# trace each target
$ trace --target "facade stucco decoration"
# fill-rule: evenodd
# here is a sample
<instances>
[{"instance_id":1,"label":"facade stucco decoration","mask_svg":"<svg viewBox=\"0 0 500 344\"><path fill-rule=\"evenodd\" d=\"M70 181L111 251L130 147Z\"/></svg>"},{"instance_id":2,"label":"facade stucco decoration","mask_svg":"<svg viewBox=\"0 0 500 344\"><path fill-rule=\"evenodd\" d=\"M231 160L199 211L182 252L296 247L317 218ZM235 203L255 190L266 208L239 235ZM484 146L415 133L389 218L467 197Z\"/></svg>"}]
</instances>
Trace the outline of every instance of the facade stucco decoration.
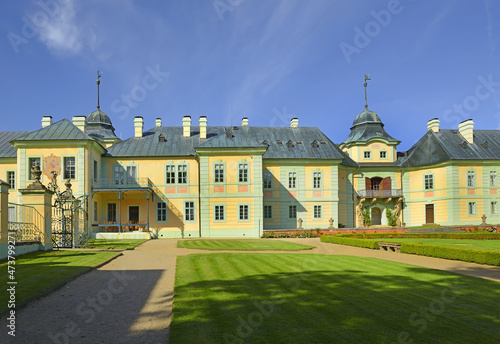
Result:
<instances>
[{"instance_id":1,"label":"facade stucco decoration","mask_svg":"<svg viewBox=\"0 0 500 344\"><path fill-rule=\"evenodd\" d=\"M58 174L62 173L61 172L61 158L60 156L56 156L53 154L43 158L43 167L44 175L48 178L52 178L53 174L52 172L56 172Z\"/></svg>"}]
</instances>

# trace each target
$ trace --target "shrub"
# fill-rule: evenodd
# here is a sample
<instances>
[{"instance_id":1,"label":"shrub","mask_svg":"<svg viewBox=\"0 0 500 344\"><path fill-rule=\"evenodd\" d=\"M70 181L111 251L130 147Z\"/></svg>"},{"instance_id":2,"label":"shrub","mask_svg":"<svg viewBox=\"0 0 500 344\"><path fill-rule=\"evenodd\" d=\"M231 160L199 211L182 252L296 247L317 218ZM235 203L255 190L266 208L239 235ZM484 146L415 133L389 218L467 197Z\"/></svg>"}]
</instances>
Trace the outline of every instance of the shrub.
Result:
<instances>
[{"instance_id":1,"label":"shrub","mask_svg":"<svg viewBox=\"0 0 500 344\"><path fill-rule=\"evenodd\" d=\"M479 232L477 233L368 233L355 233L337 234L337 236L354 238L361 239L394 238L431 238L454 239L462 239L485 240L500 240L500 233Z\"/></svg>"},{"instance_id":2,"label":"shrub","mask_svg":"<svg viewBox=\"0 0 500 344\"><path fill-rule=\"evenodd\" d=\"M390 209L386 209L386 216L388 221L388 225L391 226L396 226L397 222L396 216L394 212Z\"/></svg>"},{"instance_id":3,"label":"shrub","mask_svg":"<svg viewBox=\"0 0 500 344\"><path fill-rule=\"evenodd\" d=\"M332 235L321 236L321 242L331 243L358 247L374 249L379 249L378 243L376 241L359 239L353 238L349 238L340 236Z\"/></svg>"},{"instance_id":4,"label":"shrub","mask_svg":"<svg viewBox=\"0 0 500 344\"><path fill-rule=\"evenodd\" d=\"M402 243L400 251L403 253L415 254L439 258L450 259L481 264L495 265L500 266L500 252L489 250L483 250L464 248L460 248L436 245L428 245L417 243Z\"/></svg>"},{"instance_id":5,"label":"shrub","mask_svg":"<svg viewBox=\"0 0 500 344\"><path fill-rule=\"evenodd\" d=\"M364 225L366 226L370 226L372 223L371 215L370 213L370 209L368 207L364 207L362 211L362 213L364 217Z\"/></svg>"}]
</instances>

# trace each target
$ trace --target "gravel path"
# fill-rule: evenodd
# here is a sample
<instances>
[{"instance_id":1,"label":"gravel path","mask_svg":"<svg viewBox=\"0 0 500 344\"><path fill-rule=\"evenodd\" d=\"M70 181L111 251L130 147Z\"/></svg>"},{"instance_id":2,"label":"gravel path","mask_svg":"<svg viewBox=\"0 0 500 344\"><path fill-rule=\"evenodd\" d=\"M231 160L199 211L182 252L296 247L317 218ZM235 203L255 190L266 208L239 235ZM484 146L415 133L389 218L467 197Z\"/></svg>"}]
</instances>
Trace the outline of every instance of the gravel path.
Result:
<instances>
[{"instance_id":1,"label":"gravel path","mask_svg":"<svg viewBox=\"0 0 500 344\"><path fill-rule=\"evenodd\" d=\"M38 343L81 343L85 344L116 343L149 343L168 343L168 328L172 316L172 312L176 257L193 253L223 252L221 251L193 250L176 247L177 240L169 239L150 240L133 250L123 251L123 255L103 266L77 278L58 290L47 296L32 302L16 313L16 337L7 336L5 316L0 333L0 343ZM385 252L353 247L321 243L316 237L312 239L281 239L283 240L315 246L313 250L299 251L292 251L298 254L318 254L351 255L377 258L486 278L500 281L500 268L463 262L389 252ZM291 251L264 251L279 253Z\"/></svg>"}]
</instances>

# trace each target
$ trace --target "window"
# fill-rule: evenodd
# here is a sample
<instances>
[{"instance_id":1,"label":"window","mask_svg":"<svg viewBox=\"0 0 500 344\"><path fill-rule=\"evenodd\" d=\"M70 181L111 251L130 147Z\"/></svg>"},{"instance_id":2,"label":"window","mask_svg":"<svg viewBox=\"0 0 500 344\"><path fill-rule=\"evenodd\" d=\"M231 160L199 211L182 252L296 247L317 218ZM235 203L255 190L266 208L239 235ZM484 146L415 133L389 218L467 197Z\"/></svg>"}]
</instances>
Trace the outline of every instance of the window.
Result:
<instances>
[{"instance_id":1,"label":"window","mask_svg":"<svg viewBox=\"0 0 500 344\"><path fill-rule=\"evenodd\" d=\"M267 171L264 172L263 179L263 188L266 189L272 188L272 176L271 172L267 170Z\"/></svg>"},{"instance_id":2,"label":"window","mask_svg":"<svg viewBox=\"0 0 500 344\"><path fill-rule=\"evenodd\" d=\"M137 183L136 177L137 178L136 170L136 166L128 166L126 167L127 173L127 183L128 185Z\"/></svg>"},{"instance_id":3,"label":"window","mask_svg":"<svg viewBox=\"0 0 500 344\"><path fill-rule=\"evenodd\" d=\"M386 159L387 157L387 152L385 151L380 151L380 159Z\"/></svg>"},{"instance_id":4,"label":"window","mask_svg":"<svg viewBox=\"0 0 500 344\"><path fill-rule=\"evenodd\" d=\"M175 182L175 165L166 165L166 184L174 184Z\"/></svg>"},{"instance_id":5,"label":"window","mask_svg":"<svg viewBox=\"0 0 500 344\"><path fill-rule=\"evenodd\" d=\"M249 205L239 205L239 220L249 220Z\"/></svg>"},{"instance_id":6,"label":"window","mask_svg":"<svg viewBox=\"0 0 500 344\"><path fill-rule=\"evenodd\" d=\"M296 219L297 217L297 206L295 205L290 205L289 208L289 218L292 219Z\"/></svg>"},{"instance_id":7,"label":"window","mask_svg":"<svg viewBox=\"0 0 500 344\"><path fill-rule=\"evenodd\" d=\"M75 179L76 175L75 162L75 157L65 157L63 158L64 164L64 179Z\"/></svg>"},{"instance_id":8,"label":"window","mask_svg":"<svg viewBox=\"0 0 500 344\"><path fill-rule=\"evenodd\" d=\"M167 220L167 205L164 201L160 201L156 203L157 213L157 219L156 217L157 222L166 222Z\"/></svg>"},{"instance_id":9,"label":"window","mask_svg":"<svg viewBox=\"0 0 500 344\"><path fill-rule=\"evenodd\" d=\"M220 164L215 164L214 171L215 179L214 177L214 182L219 183L220 183L224 182L224 165L219 163Z\"/></svg>"},{"instance_id":10,"label":"window","mask_svg":"<svg viewBox=\"0 0 500 344\"><path fill-rule=\"evenodd\" d=\"M434 188L433 179L433 175L431 174L427 174L425 175L424 176L424 188L425 190L429 190Z\"/></svg>"},{"instance_id":11,"label":"window","mask_svg":"<svg viewBox=\"0 0 500 344\"><path fill-rule=\"evenodd\" d=\"M184 220L187 222L195 221L195 208L194 201L185 201L184 206Z\"/></svg>"},{"instance_id":12,"label":"window","mask_svg":"<svg viewBox=\"0 0 500 344\"><path fill-rule=\"evenodd\" d=\"M9 184L9 188L11 189L15 189L16 184L15 181L15 171L8 171L7 174L7 183Z\"/></svg>"},{"instance_id":13,"label":"window","mask_svg":"<svg viewBox=\"0 0 500 344\"><path fill-rule=\"evenodd\" d=\"M295 189L296 187L296 172L289 172L289 188L291 189Z\"/></svg>"},{"instance_id":14,"label":"window","mask_svg":"<svg viewBox=\"0 0 500 344\"><path fill-rule=\"evenodd\" d=\"M477 206L476 202L468 202L468 214L471 215L476 215L477 213Z\"/></svg>"},{"instance_id":15,"label":"window","mask_svg":"<svg viewBox=\"0 0 500 344\"><path fill-rule=\"evenodd\" d=\"M181 184L186 184L187 182L187 165L178 165L178 183Z\"/></svg>"},{"instance_id":16,"label":"window","mask_svg":"<svg viewBox=\"0 0 500 344\"><path fill-rule=\"evenodd\" d=\"M470 187L474 187L475 185L475 171L473 170L469 170L471 171L467 171L467 186Z\"/></svg>"},{"instance_id":17,"label":"window","mask_svg":"<svg viewBox=\"0 0 500 344\"><path fill-rule=\"evenodd\" d=\"M490 171L490 186L496 186L497 182L496 181L496 171Z\"/></svg>"},{"instance_id":18,"label":"window","mask_svg":"<svg viewBox=\"0 0 500 344\"><path fill-rule=\"evenodd\" d=\"M115 221L116 223L116 203L108 203L108 222L114 223Z\"/></svg>"},{"instance_id":19,"label":"window","mask_svg":"<svg viewBox=\"0 0 500 344\"><path fill-rule=\"evenodd\" d=\"M491 214L498 214L498 206L496 201L492 202L491 203Z\"/></svg>"},{"instance_id":20,"label":"window","mask_svg":"<svg viewBox=\"0 0 500 344\"><path fill-rule=\"evenodd\" d=\"M93 163L93 173L94 171L93 178L94 182L98 182L98 162L94 160Z\"/></svg>"},{"instance_id":21,"label":"window","mask_svg":"<svg viewBox=\"0 0 500 344\"><path fill-rule=\"evenodd\" d=\"M273 215L273 212L272 205L264 205L264 211L263 218L266 219L272 219Z\"/></svg>"},{"instance_id":22,"label":"window","mask_svg":"<svg viewBox=\"0 0 500 344\"><path fill-rule=\"evenodd\" d=\"M371 151L364 151L364 158L367 159L371 159Z\"/></svg>"},{"instance_id":23,"label":"window","mask_svg":"<svg viewBox=\"0 0 500 344\"><path fill-rule=\"evenodd\" d=\"M240 163L239 166L238 178L239 182L247 182L248 180L248 164L244 163Z\"/></svg>"},{"instance_id":24,"label":"window","mask_svg":"<svg viewBox=\"0 0 500 344\"><path fill-rule=\"evenodd\" d=\"M224 221L225 219L225 206L223 205L215 205L214 208L214 221Z\"/></svg>"},{"instance_id":25,"label":"window","mask_svg":"<svg viewBox=\"0 0 500 344\"><path fill-rule=\"evenodd\" d=\"M36 177L32 174L31 173L31 168L33 168L35 166L40 166L41 169L41 159L39 158L30 158L29 161L30 175L30 179L32 180Z\"/></svg>"},{"instance_id":26,"label":"window","mask_svg":"<svg viewBox=\"0 0 500 344\"><path fill-rule=\"evenodd\" d=\"M320 172L313 172L313 188L317 189L321 188L321 181L322 173Z\"/></svg>"},{"instance_id":27,"label":"window","mask_svg":"<svg viewBox=\"0 0 500 344\"><path fill-rule=\"evenodd\" d=\"M322 217L322 205L314 205L313 208L313 218L316 219L321 219Z\"/></svg>"},{"instance_id":28,"label":"window","mask_svg":"<svg viewBox=\"0 0 500 344\"><path fill-rule=\"evenodd\" d=\"M124 171L122 167L123 166L117 165L114 166L113 180L113 184L116 185L123 185L124 183Z\"/></svg>"},{"instance_id":29,"label":"window","mask_svg":"<svg viewBox=\"0 0 500 344\"><path fill-rule=\"evenodd\" d=\"M17 222L16 215L16 208L12 206L13 207L9 206L8 209L8 221L11 222Z\"/></svg>"},{"instance_id":30,"label":"window","mask_svg":"<svg viewBox=\"0 0 500 344\"><path fill-rule=\"evenodd\" d=\"M96 201L94 201L93 206L94 206L93 209L93 221L96 222L98 221L98 202Z\"/></svg>"}]
</instances>

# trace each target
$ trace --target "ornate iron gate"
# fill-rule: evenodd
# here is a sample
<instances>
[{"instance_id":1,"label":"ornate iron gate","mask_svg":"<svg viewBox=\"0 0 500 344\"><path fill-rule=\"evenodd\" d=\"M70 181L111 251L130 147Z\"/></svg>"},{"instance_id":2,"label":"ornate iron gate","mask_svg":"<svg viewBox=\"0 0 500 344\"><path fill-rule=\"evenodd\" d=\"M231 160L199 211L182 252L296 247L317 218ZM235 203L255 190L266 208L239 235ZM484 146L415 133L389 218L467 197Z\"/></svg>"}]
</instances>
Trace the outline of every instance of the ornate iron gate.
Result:
<instances>
[{"instance_id":1,"label":"ornate iron gate","mask_svg":"<svg viewBox=\"0 0 500 344\"><path fill-rule=\"evenodd\" d=\"M52 237L52 241L55 247L62 248L82 247L88 245L88 238L87 225L88 221L87 204L87 196L81 196L77 198L73 196L69 179L65 184L66 190L60 193L56 178L58 173L52 171L53 177L47 188L53 191L56 197L52 212L52 225L51 229Z\"/></svg>"}]
</instances>

